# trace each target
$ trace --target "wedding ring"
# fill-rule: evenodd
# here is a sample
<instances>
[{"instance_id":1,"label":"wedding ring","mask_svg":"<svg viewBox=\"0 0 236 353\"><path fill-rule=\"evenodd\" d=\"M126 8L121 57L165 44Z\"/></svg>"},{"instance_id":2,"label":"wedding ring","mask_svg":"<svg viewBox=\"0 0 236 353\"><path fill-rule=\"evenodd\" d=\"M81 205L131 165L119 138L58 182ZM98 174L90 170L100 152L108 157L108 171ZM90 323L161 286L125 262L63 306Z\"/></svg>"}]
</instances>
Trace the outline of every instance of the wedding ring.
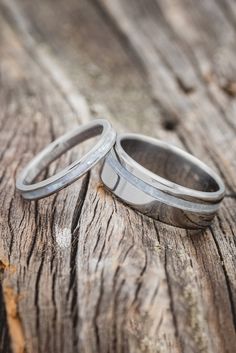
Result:
<instances>
[{"instance_id":1,"label":"wedding ring","mask_svg":"<svg viewBox=\"0 0 236 353\"><path fill-rule=\"evenodd\" d=\"M16 184L17 189L25 199L33 200L42 198L50 195L64 188L82 176L87 172L101 160L105 157L115 143L116 133L108 121L101 119L95 120L83 126L78 127L62 136L51 143L44 149L26 166L17 179ZM33 183L39 174L52 162L74 146L100 134L98 142L81 158L51 177L37 183Z\"/></svg>"},{"instance_id":2,"label":"wedding ring","mask_svg":"<svg viewBox=\"0 0 236 353\"><path fill-rule=\"evenodd\" d=\"M215 172L195 157L180 149L167 143L141 135L135 134L124 134L118 136L115 147L106 157L101 174L101 178L106 187L122 200L135 209L153 218L172 225L189 229L203 228L210 224L215 214L219 208L220 203L224 196L225 188L222 180Z\"/></svg>"}]
</instances>

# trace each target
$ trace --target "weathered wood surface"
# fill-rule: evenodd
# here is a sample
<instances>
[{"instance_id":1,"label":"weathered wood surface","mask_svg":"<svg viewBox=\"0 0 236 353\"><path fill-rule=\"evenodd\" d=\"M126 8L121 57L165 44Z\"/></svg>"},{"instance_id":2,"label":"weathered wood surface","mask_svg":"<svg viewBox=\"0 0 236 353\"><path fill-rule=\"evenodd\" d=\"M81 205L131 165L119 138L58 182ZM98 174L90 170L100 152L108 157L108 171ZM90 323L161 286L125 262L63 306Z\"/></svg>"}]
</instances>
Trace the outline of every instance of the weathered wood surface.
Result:
<instances>
[{"instance_id":1,"label":"weathered wood surface","mask_svg":"<svg viewBox=\"0 0 236 353\"><path fill-rule=\"evenodd\" d=\"M236 351L235 325L236 321L236 76L236 5L233 0L210 0L202 1L180 0L128 0L61 1L0 0L0 7L0 193L0 277L0 353L49 352L127 352L170 353L185 352L232 353ZM224 179L227 187L227 194L220 211L210 228L203 232L193 233L156 222L129 209L109 194L99 183L98 168L57 195L38 202L24 202L15 191L15 176L32 157L50 141L75 125L101 115L110 119L117 128L148 133L174 143L195 154L218 171ZM47 173L68 163L74 155L73 150L51 167Z\"/></svg>"}]
</instances>

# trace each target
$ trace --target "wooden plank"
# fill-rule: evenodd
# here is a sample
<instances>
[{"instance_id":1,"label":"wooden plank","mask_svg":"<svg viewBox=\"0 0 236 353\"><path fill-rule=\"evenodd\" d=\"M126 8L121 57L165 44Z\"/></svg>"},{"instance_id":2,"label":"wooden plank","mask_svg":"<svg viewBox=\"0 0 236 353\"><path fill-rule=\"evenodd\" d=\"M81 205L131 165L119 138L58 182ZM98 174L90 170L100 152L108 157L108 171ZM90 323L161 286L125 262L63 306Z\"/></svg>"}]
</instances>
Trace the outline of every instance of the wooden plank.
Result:
<instances>
[{"instance_id":1,"label":"wooden plank","mask_svg":"<svg viewBox=\"0 0 236 353\"><path fill-rule=\"evenodd\" d=\"M2 272L2 296L5 307L2 315L8 326L0 326L1 348L11 345L13 352L166 352L232 352L236 349L235 326L236 297L235 258L235 196L235 98L229 87L233 86L235 75L234 61L235 45L226 38L235 36L233 10L230 21L222 7L222 1L192 4L186 0L134 2L116 1L58 1L56 7L53 1L44 0L39 4L24 0L18 2L1 0L1 6L1 111L0 115L1 135L1 223L0 256ZM77 123L89 120L91 113L104 115L112 120L119 129L128 129L152 134L182 146L211 165L221 173L227 185L227 195L220 212L210 229L196 234L158 223L131 210L119 202L99 185L98 168L82 180L55 196L38 202L26 203L14 191L14 179L16 174L28 160L48 142ZM219 46L227 54L227 71L222 70L222 63L216 60ZM67 163L73 156L73 150L50 169L49 173ZM217 19L217 26L212 19Z\"/></svg>"}]
</instances>

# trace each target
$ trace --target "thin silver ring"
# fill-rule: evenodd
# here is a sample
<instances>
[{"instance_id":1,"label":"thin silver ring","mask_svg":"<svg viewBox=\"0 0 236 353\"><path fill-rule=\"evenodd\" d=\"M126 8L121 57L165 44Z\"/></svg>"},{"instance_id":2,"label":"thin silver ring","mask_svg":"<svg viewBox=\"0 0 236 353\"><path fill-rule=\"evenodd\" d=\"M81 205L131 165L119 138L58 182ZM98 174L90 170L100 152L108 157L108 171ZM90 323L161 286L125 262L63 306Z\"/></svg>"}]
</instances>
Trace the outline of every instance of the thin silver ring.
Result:
<instances>
[{"instance_id":1,"label":"thin silver ring","mask_svg":"<svg viewBox=\"0 0 236 353\"><path fill-rule=\"evenodd\" d=\"M18 177L16 183L16 187L17 189L25 199L33 200L43 198L61 190L82 176L101 160L105 157L115 143L116 133L109 122L103 119L97 119L85 125L68 132L51 143L36 156L33 159L24 169ZM76 145L84 141L100 134L100 138L93 148L87 152L84 156L59 172L52 176L42 181L36 183L32 183L41 172L53 161L59 157L64 153Z\"/></svg>"},{"instance_id":2,"label":"thin silver ring","mask_svg":"<svg viewBox=\"0 0 236 353\"><path fill-rule=\"evenodd\" d=\"M161 221L165 223L188 229L194 229L203 228L209 225L220 206L220 202L224 195L224 185L220 177L203 163L194 157L178 148L162 142L142 135L132 134L123 134L118 137L113 150L106 157L101 174L101 178L106 187L122 200L133 208L153 218Z\"/></svg>"}]
</instances>

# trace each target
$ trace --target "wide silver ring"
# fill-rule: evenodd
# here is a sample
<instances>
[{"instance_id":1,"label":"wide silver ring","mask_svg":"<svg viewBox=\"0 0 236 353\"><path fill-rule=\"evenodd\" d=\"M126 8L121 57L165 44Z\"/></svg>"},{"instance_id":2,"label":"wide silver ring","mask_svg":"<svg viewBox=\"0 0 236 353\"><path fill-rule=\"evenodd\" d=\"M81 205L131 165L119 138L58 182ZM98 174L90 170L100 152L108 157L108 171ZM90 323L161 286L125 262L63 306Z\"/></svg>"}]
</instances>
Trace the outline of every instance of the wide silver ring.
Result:
<instances>
[{"instance_id":1,"label":"wide silver ring","mask_svg":"<svg viewBox=\"0 0 236 353\"><path fill-rule=\"evenodd\" d=\"M105 157L115 143L116 133L109 122L103 119L98 119L77 128L65 134L51 143L36 156L24 169L18 177L16 183L16 187L25 199L33 200L43 198L61 190L82 176L101 160ZM40 173L52 162L74 146L100 134L99 140L84 156L56 174L42 181L36 183L32 183Z\"/></svg>"},{"instance_id":2,"label":"wide silver ring","mask_svg":"<svg viewBox=\"0 0 236 353\"><path fill-rule=\"evenodd\" d=\"M106 187L127 204L141 212L153 218L172 225L189 229L203 228L209 225L218 209L225 192L224 184L220 177L210 168L195 157L186 152L181 149L159 140L136 134L123 134L118 137L114 148L106 157L101 174L101 178Z\"/></svg>"}]
</instances>

